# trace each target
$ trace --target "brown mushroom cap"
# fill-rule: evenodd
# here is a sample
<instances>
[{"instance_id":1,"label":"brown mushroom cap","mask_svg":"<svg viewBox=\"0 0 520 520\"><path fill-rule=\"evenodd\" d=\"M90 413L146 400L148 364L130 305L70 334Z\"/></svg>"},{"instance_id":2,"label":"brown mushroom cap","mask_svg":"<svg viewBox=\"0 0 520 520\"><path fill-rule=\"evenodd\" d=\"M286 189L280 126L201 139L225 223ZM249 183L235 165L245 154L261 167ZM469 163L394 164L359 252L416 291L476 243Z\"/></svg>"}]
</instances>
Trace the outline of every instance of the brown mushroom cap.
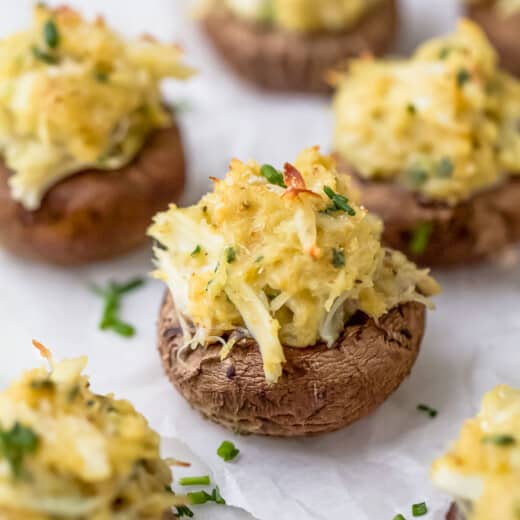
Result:
<instances>
[{"instance_id":1,"label":"brown mushroom cap","mask_svg":"<svg viewBox=\"0 0 520 520\"><path fill-rule=\"evenodd\" d=\"M414 302L403 304L393 309L376 322L359 313L347 326L334 348L319 344L304 349L284 347L287 360L281 379L275 384L269 385L265 379L259 347L253 339L247 338L237 343L226 360L220 361L220 343L184 352L180 361L177 354L183 340L169 291L162 302L158 327L158 343L163 366L168 376L177 389L192 406L208 418L234 431L263 435L292 437L329 432L342 428L372 412L397 388L409 373L417 357L425 326L426 313L424 305Z\"/></svg>"},{"instance_id":2,"label":"brown mushroom cap","mask_svg":"<svg viewBox=\"0 0 520 520\"><path fill-rule=\"evenodd\" d=\"M0 165L0 244L14 254L40 261L64 265L72 265L105 259L128 252L146 242L146 231L154 215L180 196L184 186L185 176L185 160L179 129L175 126L154 131L133 161L119 169L111 171L87 170L66 178L50 189L45 196L39 209L35 211L28 211L12 198L8 185L8 179L11 173L2 161Z\"/></svg>"},{"instance_id":3,"label":"brown mushroom cap","mask_svg":"<svg viewBox=\"0 0 520 520\"><path fill-rule=\"evenodd\" d=\"M520 240L520 179L511 178L505 183L474 195L469 199L452 206L443 203L427 201L396 182L359 181L359 186L362 192L363 204L372 212L379 215L384 223L383 242L388 246L402 251L414 261L425 266L453 266L477 261L496 254L508 246ZM426 248L422 254L415 254L411 251L410 244L415 231L421 223L430 223L431 231Z\"/></svg>"},{"instance_id":4,"label":"brown mushroom cap","mask_svg":"<svg viewBox=\"0 0 520 520\"><path fill-rule=\"evenodd\" d=\"M321 32L313 34L302 34L248 21L233 15L227 9L215 8L204 18L204 27L211 40L222 56L240 76L266 89L324 93L332 91L325 81L326 73L348 59L367 52L377 55L385 54L393 43L398 24L397 5L396 0L385 0L380 7L367 14L356 26L344 32Z\"/></svg>"},{"instance_id":5,"label":"brown mushroom cap","mask_svg":"<svg viewBox=\"0 0 520 520\"><path fill-rule=\"evenodd\" d=\"M468 16L480 25L486 33L488 37L499 53L502 68L520 77L520 47L519 43L520 27L520 12L509 16L502 15L497 9L495 3L483 3L468 6Z\"/></svg>"}]
</instances>

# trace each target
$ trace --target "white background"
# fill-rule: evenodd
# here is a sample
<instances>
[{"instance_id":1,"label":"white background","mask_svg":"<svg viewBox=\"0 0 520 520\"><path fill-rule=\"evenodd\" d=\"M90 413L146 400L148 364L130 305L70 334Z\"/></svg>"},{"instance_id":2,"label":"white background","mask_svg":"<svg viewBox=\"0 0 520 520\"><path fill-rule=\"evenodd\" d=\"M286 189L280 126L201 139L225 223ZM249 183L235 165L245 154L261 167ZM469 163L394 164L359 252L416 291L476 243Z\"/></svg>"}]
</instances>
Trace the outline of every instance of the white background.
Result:
<instances>
[{"instance_id":1,"label":"white background","mask_svg":"<svg viewBox=\"0 0 520 520\"><path fill-rule=\"evenodd\" d=\"M376 414L344 431L322 437L302 440L239 438L203 420L180 399L163 376L156 351L155 324L162 291L161 283L150 281L144 289L129 296L124 303L124 318L137 325L138 333L131 341L96 330L102 303L88 290L88 283L145 274L151 269L150 253L147 249L123 259L81 269L66 270L27 263L0 253L0 388L25 369L41 363L30 342L35 337L50 347L57 358L87 354L94 390L131 399L165 437L165 454L194 460L194 469L175 472L177 476L207 472L195 455L199 455L213 472L213 476L228 502L246 509L260 520L354 519L361 520L391 519L398 511L411 518L410 504L426 500L432 512L426 518L441 519L449 500L431 488L428 477L429 464L455 435L463 418L476 412L482 393L500 381L519 386L520 268L494 264L438 274L446 292L437 300L439 310L431 315L422 354L410 379ZM195 202L208 187L207 177L223 175L231 157L252 158L277 164L293 158L302 147L317 144L329 150L331 118L327 100L295 96L291 97L260 93L236 80L220 63L190 17L189 3L182 0L125 1L79 0L73 3L89 14L101 12L124 33L150 32L165 40L178 41L186 48L187 60L201 71L199 77L183 85L173 85L167 93L175 99L189 102L182 121L190 167L190 181L184 202ZM424 38L453 28L457 9L455 0L404 0L404 18L399 50L406 53ZM0 34L6 34L29 23L31 1L0 1ZM197 519L246 519L252 516L227 507L197 508ZM224 465L214 453L219 443L229 437L243 450L240 460ZM439 417L432 421L415 411L418 402L426 402L439 409ZM174 435L185 444L169 439Z\"/></svg>"}]
</instances>

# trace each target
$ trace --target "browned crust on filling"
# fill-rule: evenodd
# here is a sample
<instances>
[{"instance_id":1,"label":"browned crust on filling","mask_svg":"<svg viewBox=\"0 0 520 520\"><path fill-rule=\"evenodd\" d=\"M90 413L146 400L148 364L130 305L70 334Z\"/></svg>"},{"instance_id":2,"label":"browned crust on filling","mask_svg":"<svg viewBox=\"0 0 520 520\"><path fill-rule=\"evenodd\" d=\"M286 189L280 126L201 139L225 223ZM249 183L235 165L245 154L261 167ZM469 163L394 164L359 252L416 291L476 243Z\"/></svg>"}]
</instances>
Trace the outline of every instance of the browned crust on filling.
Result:
<instances>
[{"instance_id":1,"label":"browned crust on filling","mask_svg":"<svg viewBox=\"0 0 520 520\"><path fill-rule=\"evenodd\" d=\"M253 339L245 338L235 345L227 359L221 362L219 355L221 344L191 350L182 356L183 362L179 361L177 354L183 342L172 299L168 291L162 303L158 327L158 345L163 366L170 380L189 403L206 417L236 432L275 436L301 436L329 432L342 428L374 411L401 383L410 372L418 354L425 327L426 314L424 305L414 302L402 304L389 312L377 322L359 313L346 327L333 349L321 344L303 349L284 347L287 360L281 379L275 385L269 385L265 380L259 347Z\"/></svg>"},{"instance_id":2,"label":"browned crust on filling","mask_svg":"<svg viewBox=\"0 0 520 520\"><path fill-rule=\"evenodd\" d=\"M495 255L508 246L520 240L520 178L511 177L503 183L474 195L469 199L452 206L438 202L432 202L407 189L397 182L363 180L353 173L362 194L362 201L368 210L380 216L384 223L383 241L389 247L400 250L416 262L425 266L454 266L478 261ZM411 250L411 241L418 227L425 222L432 226L425 250L420 254L414 254ZM347 166L339 161L341 170L353 172Z\"/></svg>"},{"instance_id":3,"label":"browned crust on filling","mask_svg":"<svg viewBox=\"0 0 520 520\"><path fill-rule=\"evenodd\" d=\"M509 16L503 16L497 9L493 2L468 6L468 13L469 17L479 24L483 29L499 53L502 67L515 75L520 76L520 45L519 41L520 29L520 12Z\"/></svg>"},{"instance_id":4,"label":"browned crust on filling","mask_svg":"<svg viewBox=\"0 0 520 520\"><path fill-rule=\"evenodd\" d=\"M354 27L345 32L322 32L311 34L303 34L244 20L221 8L215 8L204 18L204 27L211 40L222 56L239 75L267 89L323 93L332 91L325 81L326 73L351 58L367 52L377 55L381 55L387 52L393 43L398 25L397 0L386 0L380 7L369 13Z\"/></svg>"},{"instance_id":5,"label":"browned crust on filling","mask_svg":"<svg viewBox=\"0 0 520 520\"><path fill-rule=\"evenodd\" d=\"M0 165L0 244L14 254L35 260L64 265L72 265L105 259L128 252L146 242L146 230L157 212L163 210L182 193L185 179L185 161L180 133L176 125L152 133L141 151L131 163L117 170L109 171L89 170L70 176L51 188L45 196L39 209L35 211L28 211L12 199L8 185L8 179L11 174L2 161Z\"/></svg>"}]
</instances>

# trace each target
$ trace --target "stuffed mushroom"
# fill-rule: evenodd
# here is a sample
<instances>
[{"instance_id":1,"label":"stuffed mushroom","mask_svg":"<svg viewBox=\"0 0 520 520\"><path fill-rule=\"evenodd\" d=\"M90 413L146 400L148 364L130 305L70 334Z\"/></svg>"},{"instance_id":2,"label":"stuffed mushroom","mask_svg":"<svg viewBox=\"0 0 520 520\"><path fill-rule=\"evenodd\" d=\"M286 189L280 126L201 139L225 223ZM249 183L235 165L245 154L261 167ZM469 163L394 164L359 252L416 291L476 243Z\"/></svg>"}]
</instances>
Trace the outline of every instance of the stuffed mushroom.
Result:
<instances>
[{"instance_id":1,"label":"stuffed mushroom","mask_svg":"<svg viewBox=\"0 0 520 520\"><path fill-rule=\"evenodd\" d=\"M102 395L91 392L88 379L82 372L86 365L86 357L51 363L51 369L40 368L29 371L0 395L0 518L12 520L49 520L158 519L176 506L183 507L187 497L175 496L171 490L172 476L169 460L160 459L160 438L149 426L146 420L128 401L115 399L112 395Z\"/></svg>"},{"instance_id":2,"label":"stuffed mushroom","mask_svg":"<svg viewBox=\"0 0 520 520\"><path fill-rule=\"evenodd\" d=\"M432 478L435 485L452 496L455 501L447 516L447 520L517 520L520 507L520 390L503 385L489 392L484 398L481 411L475 418L467 421L463 427L459 438L446 455L435 461L432 467Z\"/></svg>"},{"instance_id":3,"label":"stuffed mushroom","mask_svg":"<svg viewBox=\"0 0 520 520\"><path fill-rule=\"evenodd\" d=\"M468 16L476 22L482 27L497 50L500 57L502 67L514 74L520 77L520 46L518 40L518 36L520 33L520 0L466 0Z\"/></svg>"},{"instance_id":4,"label":"stuffed mushroom","mask_svg":"<svg viewBox=\"0 0 520 520\"><path fill-rule=\"evenodd\" d=\"M381 216L385 224L384 239L389 246L405 252L424 265L445 265L462 264L489 256L520 239L520 82L498 68L496 54L481 30L470 21L462 21L456 33L424 43L410 60L376 61L368 58L354 62L348 75L338 78L338 90L334 101L335 119L335 151L344 169L355 175L363 194L363 202L368 208Z\"/></svg>"},{"instance_id":5,"label":"stuffed mushroom","mask_svg":"<svg viewBox=\"0 0 520 520\"><path fill-rule=\"evenodd\" d=\"M92 22L84 21L77 12L65 7L53 10L39 3L35 8L33 25L29 29L0 41L0 243L13 254L58 264L75 264L102 259L124 253L144 243L149 222L153 215L179 196L184 184L185 166L181 137L174 118L164 103L159 89L162 78L185 79L193 72L180 62L181 52L176 46L159 44L150 37L127 41L117 35L99 18Z\"/></svg>"},{"instance_id":6,"label":"stuffed mushroom","mask_svg":"<svg viewBox=\"0 0 520 520\"><path fill-rule=\"evenodd\" d=\"M397 26L397 6L395 0L209 0L202 16L204 27L209 37L225 60L244 78L268 89L314 92L328 92L330 88L326 80L327 71L362 53L383 54L392 46Z\"/></svg>"},{"instance_id":7,"label":"stuffed mushroom","mask_svg":"<svg viewBox=\"0 0 520 520\"><path fill-rule=\"evenodd\" d=\"M321 155L318 147L305 150L293 164L286 163L283 172L269 165L233 160L230 171L223 180L215 180L215 189L194 206L182 209L173 206L156 217L150 233L158 244L155 249L156 275L169 286L160 311L158 338L162 363L171 381L192 406L214 421L238 432L278 436L299 436L337 430L372 412L399 386L415 362L424 332L426 308L439 287L426 270L419 270L402 253L381 247L381 222L359 205L348 175L338 174L333 158Z\"/></svg>"}]
</instances>

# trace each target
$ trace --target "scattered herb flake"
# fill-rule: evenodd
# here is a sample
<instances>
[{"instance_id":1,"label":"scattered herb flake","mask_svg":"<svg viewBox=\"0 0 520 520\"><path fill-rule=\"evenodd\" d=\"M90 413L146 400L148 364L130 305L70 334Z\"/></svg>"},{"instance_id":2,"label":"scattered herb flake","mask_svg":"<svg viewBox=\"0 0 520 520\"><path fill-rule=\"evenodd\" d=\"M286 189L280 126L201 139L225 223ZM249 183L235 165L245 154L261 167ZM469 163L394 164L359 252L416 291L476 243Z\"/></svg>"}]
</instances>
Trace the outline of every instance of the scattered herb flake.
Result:
<instances>
[{"instance_id":1,"label":"scattered herb flake","mask_svg":"<svg viewBox=\"0 0 520 520\"><path fill-rule=\"evenodd\" d=\"M405 179L412 187L416 188L422 186L428 179L429 175L426 169L419 165L412 165L405 169Z\"/></svg>"},{"instance_id":2,"label":"scattered herb flake","mask_svg":"<svg viewBox=\"0 0 520 520\"><path fill-rule=\"evenodd\" d=\"M327 212L332 211L342 211L346 212L349 216L355 216L356 214L355 210L349 205L349 199L340 194L335 192L328 186L324 186L323 191L332 202L332 206L326 210Z\"/></svg>"},{"instance_id":3,"label":"scattered herb flake","mask_svg":"<svg viewBox=\"0 0 520 520\"><path fill-rule=\"evenodd\" d=\"M198 255L202 250L201 246L198 244L190 254L190 256L194 257Z\"/></svg>"},{"instance_id":4,"label":"scattered herb flake","mask_svg":"<svg viewBox=\"0 0 520 520\"><path fill-rule=\"evenodd\" d=\"M43 31L44 39L47 45L51 49L55 49L59 45L60 41L60 35L58 29L54 20L50 19L43 25Z\"/></svg>"},{"instance_id":5,"label":"scattered herb flake","mask_svg":"<svg viewBox=\"0 0 520 520\"><path fill-rule=\"evenodd\" d=\"M443 47L439 52L439 59L443 60L447 58L451 52L453 50L449 47Z\"/></svg>"},{"instance_id":6,"label":"scattered herb flake","mask_svg":"<svg viewBox=\"0 0 520 520\"><path fill-rule=\"evenodd\" d=\"M223 441L217 450L217 455L222 458L226 463L234 459L238 456L240 452L231 441L225 440L227 441Z\"/></svg>"},{"instance_id":7,"label":"scattered herb flake","mask_svg":"<svg viewBox=\"0 0 520 520\"><path fill-rule=\"evenodd\" d=\"M6 459L10 466L15 478L19 478L22 474L22 467L24 456L35 452L38 446L39 441L37 436L32 429L24 426L17 422L8 430L3 430L0 425L0 458Z\"/></svg>"},{"instance_id":8,"label":"scattered herb flake","mask_svg":"<svg viewBox=\"0 0 520 520\"><path fill-rule=\"evenodd\" d=\"M404 516L401 514L397 514L394 518L393 520L406 520Z\"/></svg>"},{"instance_id":9,"label":"scattered herb flake","mask_svg":"<svg viewBox=\"0 0 520 520\"><path fill-rule=\"evenodd\" d=\"M482 444L493 444L497 446L512 446L516 444L516 440L513 436L505 434L498 434L494 435L487 435L482 438Z\"/></svg>"},{"instance_id":10,"label":"scattered herb flake","mask_svg":"<svg viewBox=\"0 0 520 520\"><path fill-rule=\"evenodd\" d=\"M135 328L131 325L122 321L119 316L119 312L121 304L121 300L123 295L144 285L145 281L141 278L135 278L124 284L119 284L115 282L110 282L105 290L94 286L94 291L104 299L104 305L102 317L99 326L101 330L111 330L124 337L132 337L135 333Z\"/></svg>"},{"instance_id":11,"label":"scattered herb flake","mask_svg":"<svg viewBox=\"0 0 520 520\"><path fill-rule=\"evenodd\" d=\"M233 247L229 246L231 247L227 247L225 252L226 256L226 260L228 264L233 263L236 259L236 251Z\"/></svg>"},{"instance_id":12,"label":"scattered herb flake","mask_svg":"<svg viewBox=\"0 0 520 520\"><path fill-rule=\"evenodd\" d=\"M107 83L109 79L109 77L108 73L104 71L98 70L99 71L95 71L94 76L97 81L101 83Z\"/></svg>"},{"instance_id":13,"label":"scattered herb flake","mask_svg":"<svg viewBox=\"0 0 520 520\"><path fill-rule=\"evenodd\" d=\"M220 494L218 486L213 489L211 495L204 491L191 492L187 494L190 500L192 505L200 505L204 504L208 502L214 502L218 504L224 504L226 503Z\"/></svg>"},{"instance_id":14,"label":"scattered herb flake","mask_svg":"<svg viewBox=\"0 0 520 520\"><path fill-rule=\"evenodd\" d=\"M427 506L425 502L421 502L423 503L413 504L412 507L412 513L414 517L423 516L427 514L428 510Z\"/></svg>"},{"instance_id":15,"label":"scattered herb flake","mask_svg":"<svg viewBox=\"0 0 520 520\"><path fill-rule=\"evenodd\" d=\"M33 56L38 60L48 64L56 64L59 62L58 61L57 57L53 56L53 55L41 50L40 48L35 45L31 49Z\"/></svg>"},{"instance_id":16,"label":"scattered herb flake","mask_svg":"<svg viewBox=\"0 0 520 520\"><path fill-rule=\"evenodd\" d=\"M438 411L435 409L427 405L423 404L419 404L417 407L418 412L419 411L424 412L429 415L430 418L434 418L438 415Z\"/></svg>"},{"instance_id":17,"label":"scattered herb flake","mask_svg":"<svg viewBox=\"0 0 520 520\"><path fill-rule=\"evenodd\" d=\"M466 68L461 68L457 73L456 79L457 83L457 85L461 88L469 81L471 80L471 75Z\"/></svg>"},{"instance_id":18,"label":"scattered herb flake","mask_svg":"<svg viewBox=\"0 0 520 520\"><path fill-rule=\"evenodd\" d=\"M204 486L210 484L210 477L207 475L203 476L195 477L188 477L180 478L178 483L182 486L195 486L200 485Z\"/></svg>"},{"instance_id":19,"label":"scattered herb flake","mask_svg":"<svg viewBox=\"0 0 520 520\"><path fill-rule=\"evenodd\" d=\"M413 234L409 244L409 249L412 254L417 255L423 254L428 246L430 237L433 230L433 225L429 222L423 222L418 225L413 232Z\"/></svg>"},{"instance_id":20,"label":"scattered herb flake","mask_svg":"<svg viewBox=\"0 0 520 520\"><path fill-rule=\"evenodd\" d=\"M406 108L408 113L411 115L415 115L417 111L417 110L414 104L413 103L409 103Z\"/></svg>"},{"instance_id":21,"label":"scattered herb flake","mask_svg":"<svg viewBox=\"0 0 520 520\"><path fill-rule=\"evenodd\" d=\"M332 251L332 263L334 267L339 268L344 267L345 265L345 259L344 252L340 249L333 248Z\"/></svg>"},{"instance_id":22,"label":"scattered herb flake","mask_svg":"<svg viewBox=\"0 0 520 520\"><path fill-rule=\"evenodd\" d=\"M264 258L264 256L260 255L262 256L258 256L255 260L255 263L260 263Z\"/></svg>"},{"instance_id":23,"label":"scattered herb flake","mask_svg":"<svg viewBox=\"0 0 520 520\"><path fill-rule=\"evenodd\" d=\"M443 157L438 163L436 167L436 173L438 177L444 178L448 178L452 176L454 170L454 166L452 160L448 157Z\"/></svg>"},{"instance_id":24,"label":"scattered herb flake","mask_svg":"<svg viewBox=\"0 0 520 520\"><path fill-rule=\"evenodd\" d=\"M186 506L177 506L176 509L177 516L180 518L184 517L188 517L190 518L194 517L194 515L193 511Z\"/></svg>"},{"instance_id":25,"label":"scattered herb flake","mask_svg":"<svg viewBox=\"0 0 520 520\"><path fill-rule=\"evenodd\" d=\"M260 171L262 176L270 183L285 188L287 187L284 181L284 177L282 173L277 170L271 165L266 164L262 166Z\"/></svg>"}]
</instances>

